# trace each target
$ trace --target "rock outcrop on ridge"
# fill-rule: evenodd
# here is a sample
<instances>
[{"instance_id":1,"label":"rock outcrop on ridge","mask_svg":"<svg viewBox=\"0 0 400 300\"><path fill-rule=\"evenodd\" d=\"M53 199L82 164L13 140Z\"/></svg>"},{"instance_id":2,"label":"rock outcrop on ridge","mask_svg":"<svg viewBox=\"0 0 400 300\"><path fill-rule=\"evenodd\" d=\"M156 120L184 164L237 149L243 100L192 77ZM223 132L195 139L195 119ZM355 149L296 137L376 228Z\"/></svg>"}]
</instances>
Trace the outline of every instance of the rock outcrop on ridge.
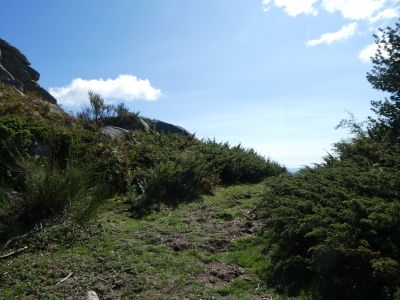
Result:
<instances>
[{"instance_id":1,"label":"rock outcrop on ridge","mask_svg":"<svg viewBox=\"0 0 400 300\"><path fill-rule=\"evenodd\" d=\"M23 93L28 92L35 92L41 99L35 100L35 104L42 100L46 101L50 103L49 108L52 113L66 114L58 105L50 105L57 104L57 100L37 83L41 75L37 71L30 66L31 64L24 54L4 40L0 38L0 84L10 85ZM182 127L161 121L142 118L132 113L124 117L119 119L114 123L102 128L103 134L113 137L125 135L127 131L134 130L140 130L148 132L153 130L159 133L178 134L188 136L192 135Z\"/></svg>"},{"instance_id":2,"label":"rock outcrop on ridge","mask_svg":"<svg viewBox=\"0 0 400 300\"><path fill-rule=\"evenodd\" d=\"M22 92L33 92L45 100L53 104L57 103L56 99L38 84L40 74L29 65L31 65L28 59L16 48L4 40L0 38L0 83L7 84L13 86Z\"/></svg>"},{"instance_id":3,"label":"rock outcrop on ridge","mask_svg":"<svg viewBox=\"0 0 400 300\"><path fill-rule=\"evenodd\" d=\"M155 131L160 132L168 133L173 134L179 134L187 136L189 136L191 135L187 130L182 127L168 123L162 121L156 120L153 122Z\"/></svg>"}]
</instances>

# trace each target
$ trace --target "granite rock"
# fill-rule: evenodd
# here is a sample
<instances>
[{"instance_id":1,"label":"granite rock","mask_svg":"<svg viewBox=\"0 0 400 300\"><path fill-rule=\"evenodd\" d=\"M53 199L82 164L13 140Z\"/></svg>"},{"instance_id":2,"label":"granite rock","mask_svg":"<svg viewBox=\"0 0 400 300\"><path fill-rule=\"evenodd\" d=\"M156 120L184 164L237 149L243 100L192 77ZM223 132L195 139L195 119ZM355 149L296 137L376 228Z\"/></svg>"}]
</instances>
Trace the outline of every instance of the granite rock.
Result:
<instances>
[{"instance_id":1,"label":"granite rock","mask_svg":"<svg viewBox=\"0 0 400 300\"><path fill-rule=\"evenodd\" d=\"M16 48L0 38L0 83L1 83L13 86L22 92L33 92L45 100L53 104L57 103L56 99L38 84L40 74L29 65L31 65L28 59Z\"/></svg>"}]
</instances>

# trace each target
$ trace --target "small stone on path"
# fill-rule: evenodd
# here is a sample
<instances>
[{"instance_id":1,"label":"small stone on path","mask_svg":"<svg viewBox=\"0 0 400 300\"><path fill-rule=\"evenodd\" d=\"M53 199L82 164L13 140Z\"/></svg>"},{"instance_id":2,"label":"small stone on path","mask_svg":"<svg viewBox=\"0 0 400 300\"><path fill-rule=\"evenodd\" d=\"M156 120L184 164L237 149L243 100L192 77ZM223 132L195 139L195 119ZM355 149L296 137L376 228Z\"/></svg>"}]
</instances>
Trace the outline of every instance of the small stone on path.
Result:
<instances>
[{"instance_id":1,"label":"small stone on path","mask_svg":"<svg viewBox=\"0 0 400 300\"><path fill-rule=\"evenodd\" d=\"M86 300L99 300L99 298L96 292L92 290L89 290L87 293Z\"/></svg>"}]
</instances>

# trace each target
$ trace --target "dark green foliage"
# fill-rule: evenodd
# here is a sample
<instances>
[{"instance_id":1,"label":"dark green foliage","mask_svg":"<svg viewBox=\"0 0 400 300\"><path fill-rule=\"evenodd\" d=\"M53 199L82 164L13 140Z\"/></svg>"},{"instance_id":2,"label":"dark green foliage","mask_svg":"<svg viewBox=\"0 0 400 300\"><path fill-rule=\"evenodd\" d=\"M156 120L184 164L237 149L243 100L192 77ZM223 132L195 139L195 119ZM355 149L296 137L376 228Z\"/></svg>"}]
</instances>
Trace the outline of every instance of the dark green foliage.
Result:
<instances>
[{"instance_id":1,"label":"dark green foliage","mask_svg":"<svg viewBox=\"0 0 400 300\"><path fill-rule=\"evenodd\" d=\"M390 97L382 101L376 101L372 102L373 110L378 116L378 120L372 120L372 126L370 129L375 134L379 134L384 135L394 143L400 143L400 24L396 24L393 28L388 27L380 30L379 34L374 36L379 47L378 52L373 59L374 65L372 71L368 73L367 78L374 88L386 92L390 93Z\"/></svg>"},{"instance_id":2,"label":"dark green foliage","mask_svg":"<svg viewBox=\"0 0 400 300\"><path fill-rule=\"evenodd\" d=\"M327 155L323 164L301 170L295 175L288 174L268 180L263 210L264 222L264 234L269 262L266 276L269 284L291 295L297 295L303 292L317 299L394 299L400 290L400 168L399 123L400 118L399 101L400 90L399 79L399 25L394 29L386 29L383 33L383 38L376 38L382 50L374 59L374 70L367 76L374 87L391 92L392 96L383 102L373 102L373 108L377 115L376 119L370 118L365 127L350 120L347 124L351 127L354 137L348 141L335 144L334 155Z\"/></svg>"},{"instance_id":3,"label":"dark green foliage","mask_svg":"<svg viewBox=\"0 0 400 300\"><path fill-rule=\"evenodd\" d=\"M108 194L103 190L99 188L103 178L93 172L95 164L91 155L99 142L98 134L85 130L78 126L71 128L66 128L46 122L42 119L20 115L5 115L0 117L0 183L4 185L5 192L0 193L0 239L2 240L14 234L31 230L33 226L39 222L45 222L49 218L67 216L77 222L87 219L90 215L95 213L99 200ZM104 195L99 195L101 190Z\"/></svg>"},{"instance_id":4,"label":"dark green foliage","mask_svg":"<svg viewBox=\"0 0 400 300\"><path fill-rule=\"evenodd\" d=\"M400 152L396 152L397 163L389 167L385 165L388 161L378 163L376 160L355 158L342 160L330 158L328 162L313 169L305 169L295 175L286 175L268 181L269 190L265 198L264 211L266 220L265 227L270 264L268 268L268 281L282 291L297 295L304 288L316 298L345 299L379 299L390 298L399 284L400 272L399 264L400 254L400 205L398 201L400 161ZM384 269L382 265L388 264L392 268Z\"/></svg>"},{"instance_id":5,"label":"dark green foliage","mask_svg":"<svg viewBox=\"0 0 400 300\"><path fill-rule=\"evenodd\" d=\"M5 182L14 186L18 184L21 179L20 175L21 173L16 164L16 157L39 151L46 155L50 156L53 161L61 164L65 163L71 140L63 131L58 128L29 117L10 115L0 117L0 180Z\"/></svg>"},{"instance_id":6,"label":"dark green foliage","mask_svg":"<svg viewBox=\"0 0 400 300\"><path fill-rule=\"evenodd\" d=\"M127 107L122 103L114 107L105 105L102 97L96 94L89 93L90 102L91 106L78 114L78 118L88 123L94 122L98 125L110 125L132 130L139 130L129 135L128 139L122 139L101 143L92 149L91 155L99 173L105 176L112 184L116 192L127 192L129 198L137 207L151 205L155 203L165 202L177 204L181 201L193 200L204 194L209 194L217 184L254 183L259 182L266 177L276 175L286 170L282 166L259 155L253 150L245 149L241 146L231 147L227 143L221 144L214 141L201 141L189 136L148 132L142 132L143 125L138 117L139 113L130 113Z\"/></svg>"},{"instance_id":7,"label":"dark green foliage","mask_svg":"<svg viewBox=\"0 0 400 300\"><path fill-rule=\"evenodd\" d=\"M278 164L265 159L252 150L245 149L239 145L235 147L210 141L201 141L191 136L143 131L143 125L138 117L138 113L130 113L122 103L111 113L112 107L105 105L104 100L98 95L91 93L90 98L91 107L82 112L80 123L76 119L69 122L55 123L49 109L39 118L33 109L28 115L22 113L13 106L12 112L19 112L0 116L0 183L4 185L7 192L0 195L11 195L10 197L0 196L0 240L19 232L31 230L35 224L62 217L72 218L77 222L84 219L91 213L96 211L97 200L102 198L98 188L105 180L114 193L125 194L135 210L140 210L158 206L162 202L175 206L182 202L194 200L205 194L210 194L217 185L260 182L266 177L281 173L286 170ZM104 125L120 126L132 130L125 137L114 139L101 135L97 128ZM24 101L16 98L15 102Z\"/></svg>"},{"instance_id":8,"label":"dark green foliage","mask_svg":"<svg viewBox=\"0 0 400 300\"><path fill-rule=\"evenodd\" d=\"M201 145L200 151L204 154L206 158L217 172L221 183L225 185L229 185L237 183L255 183L259 182L264 178L277 175L285 171L285 168L277 163L265 158L258 154L252 149L246 149L239 145L231 147L228 143L218 143L214 141L208 140Z\"/></svg>"},{"instance_id":9,"label":"dark green foliage","mask_svg":"<svg viewBox=\"0 0 400 300\"><path fill-rule=\"evenodd\" d=\"M91 170L83 167L75 161L69 161L64 169L62 169L52 164L47 163L41 160L32 160L22 159L19 170L24 174L24 181L19 183L21 184L20 193L12 193L7 197L3 197L0 213L0 240L4 240L9 237L20 232L28 231L35 225L44 222L50 218L57 217L57 222L61 222L67 218L71 218L78 223L84 222L94 215L98 207L104 198L107 197L107 190L101 186L93 182L93 178Z\"/></svg>"},{"instance_id":10,"label":"dark green foliage","mask_svg":"<svg viewBox=\"0 0 400 300\"><path fill-rule=\"evenodd\" d=\"M187 201L195 199L204 194L209 194L217 184L225 184L259 182L266 177L279 174L285 171L279 164L263 158L252 150L246 150L239 146L230 148L228 144L220 144L213 141L200 141L194 138L180 135L135 132L135 136L130 141L119 141L118 146L114 141L114 147L101 150L102 162L101 170L106 170L108 179L120 190L125 190L129 185L130 191L134 187L135 193L141 198L138 204L145 205L162 202L177 204L181 201Z\"/></svg>"},{"instance_id":11,"label":"dark green foliage","mask_svg":"<svg viewBox=\"0 0 400 300\"><path fill-rule=\"evenodd\" d=\"M180 201L190 201L198 198L202 195L211 193L216 183L216 179L207 167L205 162L197 159L190 155L178 155L167 160L161 162L144 174L144 182L145 200L168 203L176 206Z\"/></svg>"},{"instance_id":12,"label":"dark green foliage","mask_svg":"<svg viewBox=\"0 0 400 300\"><path fill-rule=\"evenodd\" d=\"M123 102L121 102L115 106L114 111L116 115L116 116L120 118L128 115L129 114L129 110Z\"/></svg>"},{"instance_id":13,"label":"dark green foliage","mask_svg":"<svg viewBox=\"0 0 400 300\"><path fill-rule=\"evenodd\" d=\"M109 125L123 128L129 130L142 130L143 126L140 121L138 117L138 112L136 113L132 113L128 112L130 113L119 115L106 117L103 121L103 125Z\"/></svg>"}]
</instances>

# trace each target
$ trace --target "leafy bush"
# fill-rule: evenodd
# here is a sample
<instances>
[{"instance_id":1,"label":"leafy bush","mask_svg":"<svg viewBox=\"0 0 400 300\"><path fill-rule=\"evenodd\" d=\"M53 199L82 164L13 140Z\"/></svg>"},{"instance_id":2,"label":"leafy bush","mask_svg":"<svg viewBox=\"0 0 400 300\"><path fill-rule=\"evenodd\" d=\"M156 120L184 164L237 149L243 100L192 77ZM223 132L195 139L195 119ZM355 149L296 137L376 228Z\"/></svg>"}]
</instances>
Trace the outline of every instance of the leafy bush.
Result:
<instances>
[{"instance_id":1,"label":"leafy bush","mask_svg":"<svg viewBox=\"0 0 400 300\"><path fill-rule=\"evenodd\" d=\"M107 105L104 100L100 95L93 92L89 91L89 100L90 106L84 108L82 111L77 114L77 118L85 122L89 122L94 121L98 125L102 125L104 119L112 115L114 108L112 105Z\"/></svg>"}]
</instances>

